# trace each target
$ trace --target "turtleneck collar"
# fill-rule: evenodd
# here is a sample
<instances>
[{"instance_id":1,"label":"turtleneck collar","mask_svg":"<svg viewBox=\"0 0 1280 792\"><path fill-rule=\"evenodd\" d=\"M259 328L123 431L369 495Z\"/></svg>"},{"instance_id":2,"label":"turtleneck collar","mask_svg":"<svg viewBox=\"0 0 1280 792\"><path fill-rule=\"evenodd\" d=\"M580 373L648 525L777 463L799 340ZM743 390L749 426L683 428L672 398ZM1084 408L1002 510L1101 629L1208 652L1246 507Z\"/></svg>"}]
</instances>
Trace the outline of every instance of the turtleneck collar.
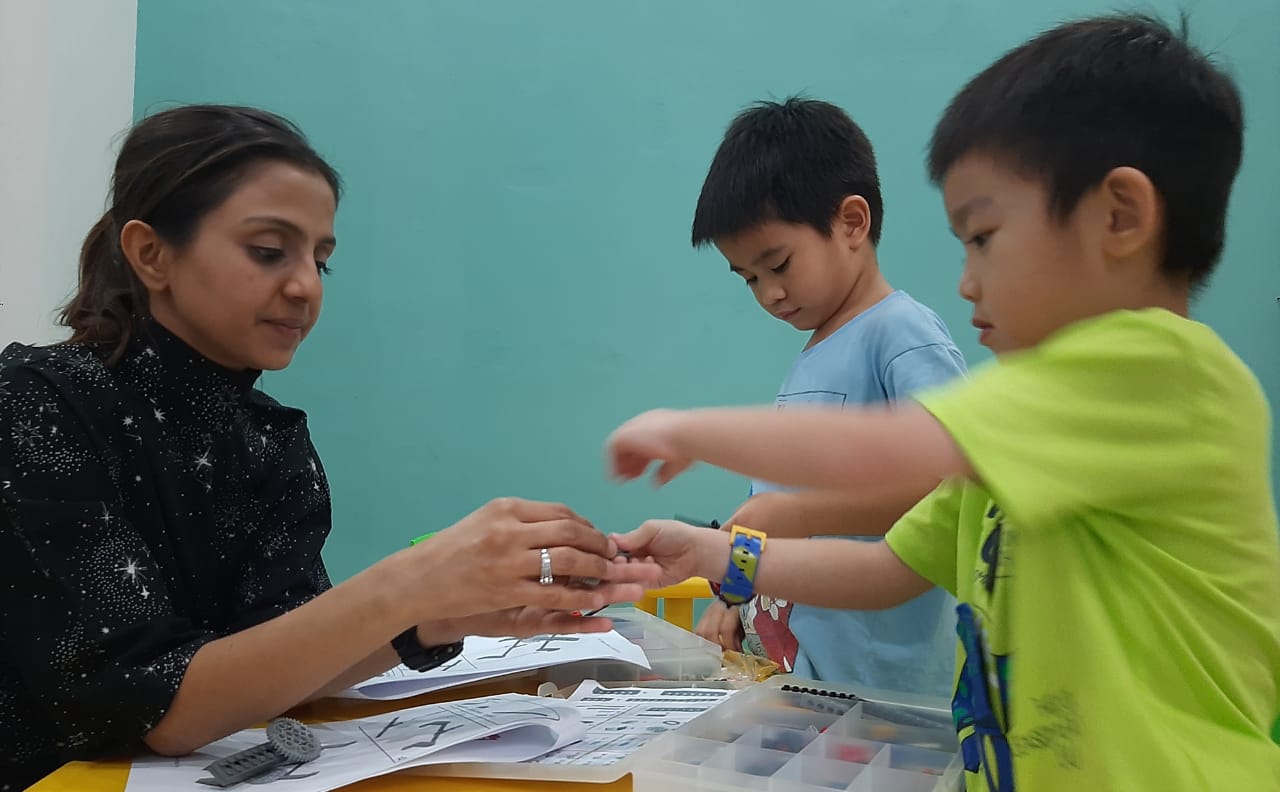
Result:
<instances>
[{"instance_id":1,"label":"turtleneck collar","mask_svg":"<svg viewBox=\"0 0 1280 792\"><path fill-rule=\"evenodd\" d=\"M140 373L144 372L155 373L157 364L163 372L163 378L180 390L232 391L242 399L248 396L262 372L258 370L232 370L212 362L152 317L138 318L123 361L128 368ZM153 379L153 384L160 384Z\"/></svg>"}]
</instances>

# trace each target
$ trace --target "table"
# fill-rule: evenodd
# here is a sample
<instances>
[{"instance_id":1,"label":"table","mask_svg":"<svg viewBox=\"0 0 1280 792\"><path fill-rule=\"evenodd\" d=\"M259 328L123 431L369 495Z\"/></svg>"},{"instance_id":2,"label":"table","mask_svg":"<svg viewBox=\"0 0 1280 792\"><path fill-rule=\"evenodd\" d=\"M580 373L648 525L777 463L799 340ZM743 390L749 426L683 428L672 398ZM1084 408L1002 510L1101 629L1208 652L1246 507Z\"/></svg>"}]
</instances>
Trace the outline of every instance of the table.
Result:
<instances>
[{"instance_id":1,"label":"table","mask_svg":"<svg viewBox=\"0 0 1280 792\"><path fill-rule=\"evenodd\" d=\"M632 785L630 774L610 784L444 777L437 778L405 775L391 775L365 781L343 788L359 792L426 792L432 790L466 792L514 792L518 790L538 790L549 792L630 792ZM288 714L304 722L359 718L424 704L511 692L533 694L539 682L532 675L435 692L393 702L357 701L341 699L327 699L296 708ZM126 786L130 763L123 761L71 762L28 789L28 792L122 792Z\"/></svg>"}]
</instances>

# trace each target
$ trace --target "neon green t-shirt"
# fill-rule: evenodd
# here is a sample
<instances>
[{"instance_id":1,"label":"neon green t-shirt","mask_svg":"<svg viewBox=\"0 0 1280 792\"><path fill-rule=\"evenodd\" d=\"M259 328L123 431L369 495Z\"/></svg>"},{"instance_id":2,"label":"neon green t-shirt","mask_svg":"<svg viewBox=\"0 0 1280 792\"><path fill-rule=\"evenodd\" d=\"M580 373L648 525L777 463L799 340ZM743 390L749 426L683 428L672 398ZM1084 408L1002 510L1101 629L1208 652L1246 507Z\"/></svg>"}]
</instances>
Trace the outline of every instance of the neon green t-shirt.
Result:
<instances>
[{"instance_id":1,"label":"neon green t-shirt","mask_svg":"<svg viewBox=\"0 0 1280 792\"><path fill-rule=\"evenodd\" d=\"M982 483L948 482L910 511L886 536L891 549L919 574L956 595L960 603L958 677L954 707L972 790L1051 792L1058 790L1280 790L1280 749L1269 736L1280 707L1280 542L1269 480L1269 413L1255 377L1209 328L1161 309L1113 313L1072 325L1033 349L1008 356L963 382L918 398L962 447Z\"/></svg>"}]
</instances>

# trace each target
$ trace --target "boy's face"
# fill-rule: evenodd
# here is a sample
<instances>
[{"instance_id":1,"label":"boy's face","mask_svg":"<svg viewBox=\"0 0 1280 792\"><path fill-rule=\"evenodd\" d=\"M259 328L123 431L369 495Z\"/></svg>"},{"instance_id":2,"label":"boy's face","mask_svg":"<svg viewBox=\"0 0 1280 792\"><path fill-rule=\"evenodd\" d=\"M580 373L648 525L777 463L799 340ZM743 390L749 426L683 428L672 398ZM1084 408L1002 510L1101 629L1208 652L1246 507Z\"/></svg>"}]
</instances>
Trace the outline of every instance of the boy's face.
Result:
<instances>
[{"instance_id":1,"label":"boy's face","mask_svg":"<svg viewBox=\"0 0 1280 792\"><path fill-rule=\"evenodd\" d=\"M952 231L964 243L965 259L958 292L974 306L973 323L980 331L980 343L998 354L1034 346L1058 330L1078 320L1102 313L1110 285L1099 239L1096 202L1088 194L1064 221L1050 216L1046 192L1040 183L1027 179L985 154L970 153L959 159L943 178L943 199Z\"/></svg>"},{"instance_id":2,"label":"boy's face","mask_svg":"<svg viewBox=\"0 0 1280 792\"><path fill-rule=\"evenodd\" d=\"M714 243L730 264L730 270L746 282L756 300L768 313L802 331L820 331L835 317L848 299L862 269L840 228L842 221L837 220L831 236L824 236L809 226L775 221L769 221L733 236L717 238Z\"/></svg>"}]
</instances>

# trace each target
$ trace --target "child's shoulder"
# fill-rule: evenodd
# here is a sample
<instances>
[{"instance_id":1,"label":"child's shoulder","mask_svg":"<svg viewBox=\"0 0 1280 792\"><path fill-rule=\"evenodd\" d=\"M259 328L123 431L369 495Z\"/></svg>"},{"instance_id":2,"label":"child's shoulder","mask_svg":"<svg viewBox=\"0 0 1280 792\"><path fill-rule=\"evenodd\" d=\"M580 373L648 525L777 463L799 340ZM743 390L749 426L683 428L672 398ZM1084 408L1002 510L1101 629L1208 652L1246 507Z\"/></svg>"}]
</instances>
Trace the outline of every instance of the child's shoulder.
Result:
<instances>
[{"instance_id":1,"label":"child's shoulder","mask_svg":"<svg viewBox=\"0 0 1280 792\"><path fill-rule=\"evenodd\" d=\"M930 345L954 346L954 342L945 323L935 311L912 297L905 291L895 290L879 302L849 320L836 334L847 335L851 341L856 339L859 345L901 350Z\"/></svg>"},{"instance_id":2,"label":"child's shoulder","mask_svg":"<svg viewBox=\"0 0 1280 792\"><path fill-rule=\"evenodd\" d=\"M880 321L914 322L943 325L942 321L938 314L930 307L911 296L908 292L901 290L895 290L890 294L863 314L872 317L878 317Z\"/></svg>"},{"instance_id":3,"label":"child's shoulder","mask_svg":"<svg viewBox=\"0 0 1280 792\"><path fill-rule=\"evenodd\" d=\"M1181 378L1199 376L1213 381L1255 379L1250 369L1212 328L1202 323L1160 308L1119 310L1073 324L1044 342L1044 350L1058 358L1095 357L1099 363L1120 364L1131 374L1147 371L1164 375L1175 373Z\"/></svg>"},{"instance_id":4,"label":"child's shoulder","mask_svg":"<svg viewBox=\"0 0 1280 792\"><path fill-rule=\"evenodd\" d=\"M977 389L1003 392L1012 389L1026 392L1043 388L1045 393L1069 394L1073 402L1094 404L1100 413L1142 403L1149 415L1162 414L1168 423L1182 427L1183 433L1217 433L1221 442L1249 441L1262 437L1255 428L1270 422L1270 412L1262 386L1250 368L1211 327L1162 308L1115 311L1074 323L1033 348L1007 355L976 378L986 382Z\"/></svg>"},{"instance_id":5,"label":"child's shoulder","mask_svg":"<svg viewBox=\"0 0 1280 792\"><path fill-rule=\"evenodd\" d=\"M945 324L936 312L904 291L896 290L848 321L845 326L885 327L902 327L918 326L930 329L939 328L946 331Z\"/></svg>"},{"instance_id":6,"label":"child's shoulder","mask_svg":"<svg viewBox=\"0 0 1280 792\"><path fill-rule=\"evenodd\" d=\"M902 291L894 291L879 302L851 319L822 343L809 349L802 358L806 363L844 370L866 372L873 390L865 400L900 399L917 391L939 385L963 374L967 367L945 324L937 314Z\"/></svg>"}]
</instances>

